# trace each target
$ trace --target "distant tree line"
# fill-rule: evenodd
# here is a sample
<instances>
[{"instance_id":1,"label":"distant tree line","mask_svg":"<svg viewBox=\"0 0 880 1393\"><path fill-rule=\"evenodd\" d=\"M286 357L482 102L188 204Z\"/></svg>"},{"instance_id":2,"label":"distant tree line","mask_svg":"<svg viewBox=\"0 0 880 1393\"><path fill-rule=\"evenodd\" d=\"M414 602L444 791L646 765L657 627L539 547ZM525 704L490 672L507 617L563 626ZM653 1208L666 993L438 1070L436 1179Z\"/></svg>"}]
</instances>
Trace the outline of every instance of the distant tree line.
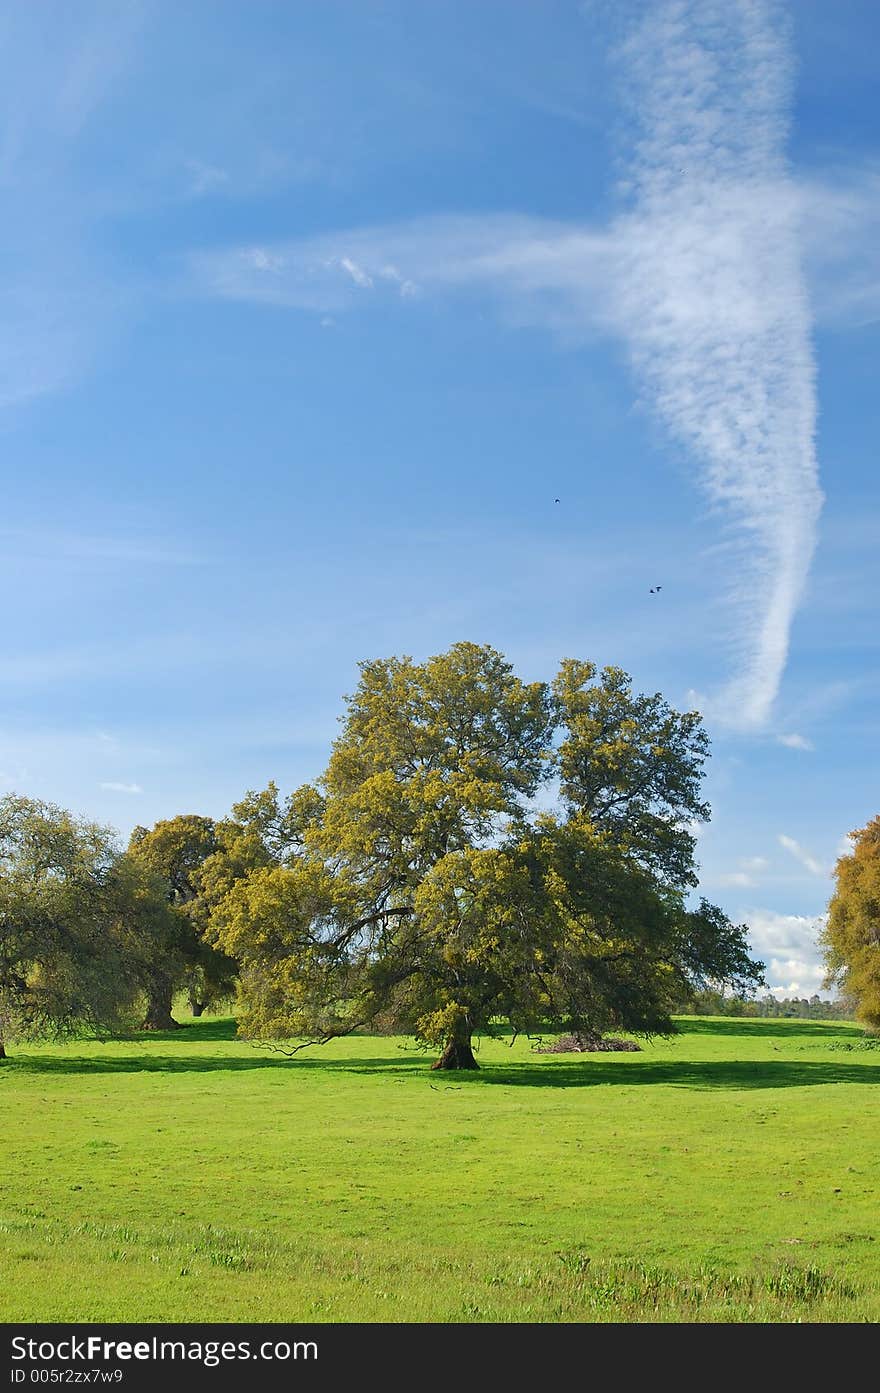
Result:
<instances>
[{"instance_id":1,"label":"distant tree line","mask_svg":"<svg viewBox=\"0 0 880 1393\"><path fill-rule=\"evenodd\" d=\"M764 982L762 967L748 953L747 930L703 898L695 905L694 823L710 816L699 789L709 744L698 713L676 713L660 695L637 695L624 671L567 659L552 683L523 683L501 653L463 642L421 664L399 657L363 663L323 777L282 798L275 784L246 795L223 820L188 814L136 829L124 850L110 832L51 805L13 796L0 800L0 1041L79 1030L174 1029L174 996L184 990L195 1015L235 994L239 1032L292 1050L364 1028L411 1032L438 1055L435 1068L476 1068L471 1037L504 1024L518 1031L670 1033L673 1013L718 998L747 1002Z\"/></svg>"},{"instance_id":2,"label":"distant tree line","mask_svg":"<svg viewBox=\"0 0 880 1393\"><path fill-rule=\"evenodd\" d=\"M756 1018L793 1018L823 1020L853 1019L855 1012L853 1003L840 999L821 999L817 993L808 998L777 998L769 993L759 998L729 997L718 991L705 990L692 993L679 1007L679 1014Z\"/></svg>"}]
</instances>

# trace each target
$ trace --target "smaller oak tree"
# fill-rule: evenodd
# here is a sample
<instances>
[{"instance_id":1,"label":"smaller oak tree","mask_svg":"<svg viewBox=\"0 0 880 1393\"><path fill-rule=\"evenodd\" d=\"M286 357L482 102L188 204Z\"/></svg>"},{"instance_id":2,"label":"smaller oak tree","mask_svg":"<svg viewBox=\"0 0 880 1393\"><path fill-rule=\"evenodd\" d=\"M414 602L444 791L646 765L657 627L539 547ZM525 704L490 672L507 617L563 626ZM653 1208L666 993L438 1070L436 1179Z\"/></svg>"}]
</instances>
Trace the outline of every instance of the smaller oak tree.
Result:
<instances>
[{"instance_id":1,"label":"smaller oak tree","mask_svg":"<svg viewBox=\"0 0 880 1393\"><path fill-rule=\"evenodd\" d=\"M11 795L0 799L0 1058L5 1056L4 1042L19 1038L60 1037L84 1028L96 1031L117 1030L130 1023L157 957L163 954L169 924L163 884L118 850L112 832L45 802Z\"/></svg>"},{"instance_id":2,"label":"smaller oak tree","mask_svg":"<svg viewBox=\"0 0 880 1393\"><path fill-rule=\"evenodd\" d=\"M206 937L210 908L203 890L202 873L206 862L218 851L217 825L210 819L192 813L157 822L151 830L136 826L130 838L129 854L147 873L163 879L170 911L164 955L156 955L148 983L148 1000L144 1028L154 1030L175 1029L178 1023L171 1014L174 992L185 988L193 1015L198 1017L209 1006L229 995L235 985L236 965L227 955L217 950Z\"/></svg>"}]
</instances>

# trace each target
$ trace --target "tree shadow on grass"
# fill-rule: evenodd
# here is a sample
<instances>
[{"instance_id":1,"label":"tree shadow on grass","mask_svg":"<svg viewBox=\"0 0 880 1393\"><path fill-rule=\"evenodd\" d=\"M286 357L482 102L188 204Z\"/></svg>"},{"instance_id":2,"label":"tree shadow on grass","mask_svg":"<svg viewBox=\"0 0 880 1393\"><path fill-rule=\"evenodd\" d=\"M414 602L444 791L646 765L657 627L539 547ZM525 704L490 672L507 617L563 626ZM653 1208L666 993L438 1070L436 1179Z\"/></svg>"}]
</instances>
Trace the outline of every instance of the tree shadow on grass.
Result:
<instances>
[{"instance_id":1,"label":"tree shadow on grass","mask_svg":"<svg viewBox=\"0 0 880 1393\"><path fill-rule=\"evenodd\" d=\"M589 1060L547 1062L529 1061L486 1065L475 1071L430 1072L430 1060L421 1055L412 1059L393 1055L340 1059L313 1054L291 1057L255 1049L252 1056L226 1056L203 1053L167 1055L146 1051L123 1055L18 1055L4 1068L8 1078L14 1072L45 1075L97 1075L147 1073L172 1075L187 1074L238 1073L256 1070L286 1070L291 1082L297 1074L358 1077L371 1076L400 1081L420 1077L437 1091L498 1086L561 1089L613 1086L619 1087L674 1086L690 1089L767 1089L841 1084L880 1085L880 1056L862 1064L833 1061L772 1060L744 1061L638 1060L614 1061L603 1055Z\"/></svg>"},{"instance_id":2,"label":"tree shadow on grass","mask_svg":"<svg viewBox=\"0 0 880 1393\"><path fill-rule=\"evenodd\" d=\"M253 1057L198 1054L192 1056L143 1053L123 1055L38 1055L16 1054L5 1063L4 1070L9 1077L15 1072L49 1075L94 1075L142 1073L183 1074L238 1072L285 1069L289 1071L318 1069L340 1073L363 1074L409 1074L420 1068L428 1068L423 1060L402 1061L390 1058L348 1059L308 1059L298 1056L292 1058L277 1054L265 1054L255 1048Z\"/></svg>"},{"instance_id":3,"label":"tree shadow on grass","mask_svg":"<svg viewBox=\"0 0 880 1393\"><path fill-rule=\"evenodd\" d=\"M236 1022L233 1017L215 1017L188 1020L182 1021L177 1030L163 1031L137 1032L126 1038L143 1043L165 1041L183 1044L197 1044L216 1041L234 1041L238 1039Z\"/></svg>"},{"instance_id":4,"label":"tree shadow on grass","mask_svg":"<svg viewBox=\"0 0 880 1393\"><path fill-rule=\"evenodd\" d=\"M720 1018L679 1017L676 1021L677 1034L681 1036L708 1036L728 1038L760 1039L769 1038L791 1041L794 1036L806 1036L828 1040L845 1039L854 1040L864 1038L864 1029L859 1025L850 1021L825 1022L794 1018Z\"/></svg>"},{"instance_id":5,"label":"tree shadow on grass","mask_svg":"<svg viewBox=\"0 0 880 1393\"><path fill-rule=\"evenodd\" d=\"M601 1086L631 1087L657 1085L675 1086L693 1089L752 1089L799 1087L846 1083L880 1085L880 1061L860 1065L848 1063L791 1060L769 1061L673 1061L667 1060L628 1062L622 1066L600 1060L550 1066L529 1064L492 1067L469 1076L467 1082L553 1088L577 1088Z\"/></svg>"}]
</instances>

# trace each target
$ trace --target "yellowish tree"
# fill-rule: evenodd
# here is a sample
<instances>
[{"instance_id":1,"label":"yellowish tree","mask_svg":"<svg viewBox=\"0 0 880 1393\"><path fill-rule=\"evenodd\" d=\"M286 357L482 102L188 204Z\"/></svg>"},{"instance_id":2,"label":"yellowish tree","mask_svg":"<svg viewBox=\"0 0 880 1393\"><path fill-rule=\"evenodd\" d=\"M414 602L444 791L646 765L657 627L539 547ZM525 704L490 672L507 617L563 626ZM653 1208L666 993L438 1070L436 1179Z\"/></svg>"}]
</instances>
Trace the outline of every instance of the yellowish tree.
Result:
<instances>
[{"instance_id":1,"label":"yellowish tree","mask_svg":"<svg viewBox=\"0 0 880 1393\"><path fill-rule=\"evenodd\" d=\"M873 1032L880 1032L880 814L863 828L851 834L853 852L839 857L835 871L836 888L829 905L827 922L822 938L827 970L826 986L838 986L855 1007L857 1017Z\"/></svg>"}]
</instances>

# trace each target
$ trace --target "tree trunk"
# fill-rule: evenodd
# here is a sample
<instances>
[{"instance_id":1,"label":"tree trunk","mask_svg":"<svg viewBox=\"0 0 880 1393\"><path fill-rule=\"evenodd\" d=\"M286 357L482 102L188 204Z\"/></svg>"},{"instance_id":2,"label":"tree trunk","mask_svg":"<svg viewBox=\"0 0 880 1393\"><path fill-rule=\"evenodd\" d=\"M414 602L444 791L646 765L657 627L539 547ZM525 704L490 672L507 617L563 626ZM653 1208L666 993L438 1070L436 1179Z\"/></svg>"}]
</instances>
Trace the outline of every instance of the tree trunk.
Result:
<instances>
[{"instance_id":1,"label":"tree trunk","mask_svg":"<svg viewBox=\"0 0 880 1393\"><path fill-rule=\"evenodd\" d=\"M5 1060L7 1057L6 1053L2 1039L0 1039L0 1060Z\"/></svg>"},{"instance_id":2,"label":"tree trunk","mask_svg":"<svg viewBox=\"0 0 880 1393\"><path fill-rule=\"evenodd\" d=\"M179 1028L179 1024L171 1015L173 991L170 982L154 983L149 993L147 1013L142 1028L147 1031L160 1031L173 1030Z\"/></svg>"},{"instance_id":3,"label":"tree trunk","mask_svg":"<svg viewBox=\"0 0 880 1393\"><path fill-rule=\"evenodd\" d=\"M190 1002L189 1002L192 1015L195 1018L201 1017L206 1007L206 1003L190 997Z\"/></svg>"},{"instance_id":4,"label":"tree trunk","mask_svg":"<svg viewBox=\"0 0 880 1393\"><path fill-rule=\"evenodd\" d=\"M456 1024L454 1032L448 1040L440 1058L431 1066L432 1070L445 1069L464 1069L477 1070L479 1066L472 1051L470 1026L465 1018L461 1018Z\"/></svg>"}]
</instances>

